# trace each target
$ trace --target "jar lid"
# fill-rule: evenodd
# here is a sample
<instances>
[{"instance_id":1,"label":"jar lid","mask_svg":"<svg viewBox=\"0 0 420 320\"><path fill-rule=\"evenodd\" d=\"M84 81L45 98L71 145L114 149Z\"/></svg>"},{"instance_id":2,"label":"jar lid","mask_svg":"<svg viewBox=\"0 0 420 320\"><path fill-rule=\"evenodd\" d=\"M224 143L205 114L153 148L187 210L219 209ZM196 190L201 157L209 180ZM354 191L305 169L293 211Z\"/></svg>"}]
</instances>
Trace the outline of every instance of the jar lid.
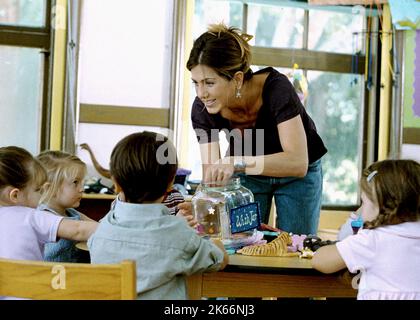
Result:
<instances>
[{"instance_id":1,"label":"jar lid","mask_svg":"<svg viewBox=\"0 0 420 320\"><path fill-rule=\"evenodd\" d=\"M240 187L240 178L238 177L232 177L232 178L226 181L223 181L203 182L202 185L203 188L213 188L221 190L236 189L234 188Z\"/></svg>"}]
</instances>

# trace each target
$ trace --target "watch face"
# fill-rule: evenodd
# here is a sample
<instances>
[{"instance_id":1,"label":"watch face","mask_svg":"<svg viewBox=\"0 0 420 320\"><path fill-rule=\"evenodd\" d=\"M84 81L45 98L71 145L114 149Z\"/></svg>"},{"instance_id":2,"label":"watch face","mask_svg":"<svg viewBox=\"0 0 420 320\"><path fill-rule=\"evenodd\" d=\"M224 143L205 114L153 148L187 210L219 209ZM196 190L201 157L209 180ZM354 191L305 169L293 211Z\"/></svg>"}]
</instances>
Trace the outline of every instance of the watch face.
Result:
<instances>
[{"instance_id":1,"label":"watch face","mask_svg":"<svg viewBox=\"0 0 420 320\"><path fill-rule=\"evenodd\" d=\"M242 160L240 161L235 161L234 165L235 171L244 171L246 167L246 163Z\"/></svg>"},{"instance_id":2,"label":"watch face","mask_svg":"<svg viewBox=\"0 0 420 320\"><path fill-rule=\"evenodd\" d=\"M239 157L235 157L234 160L234 166L239 166L244 164L244 163L243 159Z\"/></svg>"}]
</instances>

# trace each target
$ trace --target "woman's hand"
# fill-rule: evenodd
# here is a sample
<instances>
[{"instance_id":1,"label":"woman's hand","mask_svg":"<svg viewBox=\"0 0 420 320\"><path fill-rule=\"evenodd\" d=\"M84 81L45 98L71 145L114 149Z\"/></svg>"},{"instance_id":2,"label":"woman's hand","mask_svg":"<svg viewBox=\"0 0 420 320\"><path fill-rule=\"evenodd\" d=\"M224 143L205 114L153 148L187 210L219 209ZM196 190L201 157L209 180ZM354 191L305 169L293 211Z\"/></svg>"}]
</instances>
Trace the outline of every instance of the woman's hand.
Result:
<instances>
[{"instance_id":1,"label":"woman's hand","mask_svg":"<svg viewBox=\"0 0 420 320\"><path fill-rule=\"evenodd\" d=\"M227 157L217 161L216 163L206 165L206 169L204 177L203 182L207 183L210 182L227 182L231 178L234 173L234 168L233 157Z\"/></svg>"}]
</instances>

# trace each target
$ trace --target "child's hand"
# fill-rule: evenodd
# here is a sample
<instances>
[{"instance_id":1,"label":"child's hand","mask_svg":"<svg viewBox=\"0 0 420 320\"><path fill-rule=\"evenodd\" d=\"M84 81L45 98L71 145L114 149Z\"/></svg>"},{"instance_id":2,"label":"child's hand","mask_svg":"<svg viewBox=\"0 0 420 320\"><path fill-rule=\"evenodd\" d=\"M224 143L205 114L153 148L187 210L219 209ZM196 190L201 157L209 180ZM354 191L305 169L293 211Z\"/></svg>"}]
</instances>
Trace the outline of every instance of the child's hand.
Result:
<instances>
[{"instance_id":1,"label":"child's hand","mask_svg":"<svg viewBox=\"0 0 420 320\"><path fill-rule=\"evenodd\" d=\"M216 239L212 238L211 240L217 247L223 251L224 257L223 261L221 265L220 270L223 270L225 268L229 261L229 257L222 242L218 239Z\"/></svg>"},{"instance_id":2,"label":"child's hand","mask_svg":"<svg viewBox=\"0 0 420 320\"><path fill-rule=\"evenodd\" d=\"M187 221L190 227L194 228L197 226L197 222L194 217L192 213L192 206L191 202L184 202L177 205L178 211L176 215L176 216L180 217L184 217Z\"/></svg>"},{"instance_id":3,"label":"child's hand","mask_svg":"<svg viewBox=\"0 0 420 320\"><path fill-rule=\"evenodd\" d=\"M192 203L190 202L185 201L183 202L178 204L177 207L180 213L181 211L183 216L189 215L192 215Z\"/></svg>"},{"instance_id":4,"label":"child's hand","mask_svg":"<svg viewBox=\"0 0 420 320\"><path fill-rule=\"evenodd\" d=\"M190 215L184 216L178 212L177 215L178 216L180 216L186 219L187 222L190 227L195 228L198 224L197 222L192 215Z\"/></svg>"}]
</instances>

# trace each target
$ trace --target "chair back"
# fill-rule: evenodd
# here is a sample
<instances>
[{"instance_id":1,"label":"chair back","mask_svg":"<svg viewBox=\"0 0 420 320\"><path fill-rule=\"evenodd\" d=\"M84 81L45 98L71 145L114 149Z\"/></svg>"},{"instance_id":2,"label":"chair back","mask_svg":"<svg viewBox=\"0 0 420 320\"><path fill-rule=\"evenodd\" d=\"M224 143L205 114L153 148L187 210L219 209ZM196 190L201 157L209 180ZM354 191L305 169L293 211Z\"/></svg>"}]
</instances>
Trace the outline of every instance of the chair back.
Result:
<instances>
[{"instance_id":1,"label":"chair back","mask_svg":"<svg viewBox=\"0 0 420 320\"><path fill-rule=\"evenodd\" d=\"M134 261L130 260L125 260L117 264L101 264L69 263L0 259L0 296L5 296L34 299L61 300L61 299L70 300L129 300L136 299L137 295L136 288L136 266Z\"/></svg>"}]
</instances>

